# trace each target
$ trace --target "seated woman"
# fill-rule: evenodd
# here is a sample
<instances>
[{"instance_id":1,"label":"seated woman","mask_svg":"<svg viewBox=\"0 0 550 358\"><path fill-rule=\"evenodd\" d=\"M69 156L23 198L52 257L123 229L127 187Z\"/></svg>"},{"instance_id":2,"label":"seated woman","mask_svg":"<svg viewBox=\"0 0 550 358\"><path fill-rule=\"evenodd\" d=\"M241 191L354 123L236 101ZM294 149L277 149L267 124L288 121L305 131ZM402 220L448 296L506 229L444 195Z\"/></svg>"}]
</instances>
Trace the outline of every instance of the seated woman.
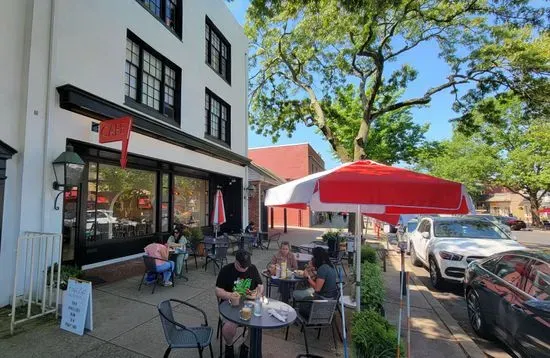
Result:
<instances>
[{"instance_id":1,"label":"seated woman","mask_svg":"<svg viewBox=\"0 0 550 358\"><path fill-rule=\"evenodd\" d=\"M172 235L168 238L167 245L170 249L171 248L175 249L175 254L177 255L176 262L176 266L175 271L177 276L180 278L182 277L182 273L184 262L188 259L188 254L186 249L187 241L186 237L182 234L180 228L176 227L173 231Z\"/></svg>"},{"instance_id":2,"label":"seated woman","mask_svg":"<svg viewBox=\"0 0 550 358\"><path fill-rule=\"evenodd\" d=\"M169 256L169 251L167 246L162 243L162 238L158 238L157 241L148 245L144 249L146 255L157 258L159 258L155 260L156 264L156 268L158 272L162 272L163 276L163 286L169 286L173 284L170 280L173 274L174 268L174 261L163 261L168 260ZM148 276L146 280L146 284L150 284L154 282L155 278Z\"/></svg>"},{"instance_id":3,"label":"seated woman","mask_svg":"<svg viewBox=\"0 0 550 358\"><path fill-rule=\"evenodd\" d=\"M294 253L290 252L290 245L288 241L283 241L279 250L273 257L270 263L274 265L279 264L279 266L282 262L286 262L287 268L291 270L295 270L299 267Z\"/></svg>"},{"instance_id":4,"label":"seated woman","mask_svg":"<svg viewBox=\"0 0 550 358\"><path fill-rule=\"evenodd\" d=\"M320 247L315 247L312 252L313 257L311 261L312 267L317 273L314 279L310 270L305 270L304 274L310 287L306 289L294 291L293 295L295 300L312 300L317 298L322 299L336 299L338 295L337 282L337 275L336 270L332 264L326 250Z\"/></svg>"}]
</instances>

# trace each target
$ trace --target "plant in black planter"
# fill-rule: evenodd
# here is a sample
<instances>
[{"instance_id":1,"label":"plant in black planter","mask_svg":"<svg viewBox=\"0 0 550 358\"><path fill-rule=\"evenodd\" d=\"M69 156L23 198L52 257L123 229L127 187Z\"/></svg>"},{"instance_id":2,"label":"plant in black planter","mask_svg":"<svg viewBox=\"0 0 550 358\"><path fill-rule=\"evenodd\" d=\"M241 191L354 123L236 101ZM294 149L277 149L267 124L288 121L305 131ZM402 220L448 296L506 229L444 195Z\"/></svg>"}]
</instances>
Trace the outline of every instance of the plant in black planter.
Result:
<instances>
[{"instance_id":1,"label":"plant in black planter","mask_svg":"<svg viewBox=\"0 0 550 358\"><path fill-rule=\"evenodd\" d=\"M78 267L74 266L61 265L60 281L59 288L66 291L69 278L73 278L82 279L84 276L84 271L80 270ZM57 286L57 281L58 265L54 263L53 276L53 280L54 288L58 287ZM49 267L47 272L48 274L47 282L49 286L50 281L50 277L51 267Z\"/></svg>"}]
</instances>

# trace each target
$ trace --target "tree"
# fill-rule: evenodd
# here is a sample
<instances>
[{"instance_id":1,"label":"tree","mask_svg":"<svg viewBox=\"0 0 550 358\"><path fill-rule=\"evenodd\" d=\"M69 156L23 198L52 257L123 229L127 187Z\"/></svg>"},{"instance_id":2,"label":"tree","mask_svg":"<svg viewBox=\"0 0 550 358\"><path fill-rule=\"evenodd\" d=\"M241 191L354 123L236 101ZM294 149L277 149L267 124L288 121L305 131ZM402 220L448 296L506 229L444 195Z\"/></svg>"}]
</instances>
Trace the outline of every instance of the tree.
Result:
<instances>
[{"instance_id":1,"label":"tree","mask_svg":"<svg viewBox=\"0 0 550 358\"><path fill-rule=\"evenodd\" d=\"M281 130L292 134L299 122L316 127L328 141L336 155L343 161L355 160L372 156L367 140L373 124L382 118L415 106L427 105L435 94L447 90L458 93L458 86L474 81L478 84L478 91L471 91L469 98L509 85L506 81L486 82L496 76L495 63L490 61L499 54L490 51L487 46L508 37L519 36L518 31L496 31L491 23L506 22L507 26L531 23L538 25L541 10L532 9L522 0L494 1L469 0L457 1L403 0L381 1L345 0L252 0L247 16L245 30L251 40L254 51L250 58L250 68L256 72L251 75L250 112L252 125L259 133L277 138ZM428 42L438 43L440 55L450 66L450 73L437 86L425 89L422 96L403 99L403 92L417 77L417 71L402 59L406 53ZM360 98L360 123L352 137L339 135L324 103L335 99L335 94L350 85L356 88ZM522 61L526 65L522 72L525 78L532 69L530 61ZM353 156L346 147L351 139L353 146ZM499 70L504 76L510 71L504 68ZM389 73L388 68L395 64L395 69ZM459 102L458 109L467 106ZM463 51L472 48L481 51Z\"/></svg>"},{"instance_id":2,"label":"tree","mask_svg":"<svg viewBox=\"0 0 550 358\"><path fill-rule=\"evenodd\" d=\"M479 188L482 183L487 186L500 185L520 195L530 202L533 225L540 225L539 211L543 196L550 191L550 119L546 117L534 116L524 101L514 94L508 93L486 99L477 104L469 115L471 121L467 124L459 123L451 141L441 143L444 149L440 156L424 156L421 166L435 175L462 182L475 194L480 194Z\"/></svg>"}]
</instances>

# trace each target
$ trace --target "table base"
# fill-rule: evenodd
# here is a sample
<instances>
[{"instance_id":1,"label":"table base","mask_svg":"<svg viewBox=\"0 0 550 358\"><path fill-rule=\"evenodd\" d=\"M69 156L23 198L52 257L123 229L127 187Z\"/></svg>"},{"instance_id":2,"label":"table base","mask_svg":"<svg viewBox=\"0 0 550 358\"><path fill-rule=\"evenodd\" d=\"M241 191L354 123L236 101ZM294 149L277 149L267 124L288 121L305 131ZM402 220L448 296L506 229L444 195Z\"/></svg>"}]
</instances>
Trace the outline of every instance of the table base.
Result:
<instances>
[{"instance_id":1,"label":"table base","mask_svg":"<svg viewBox=\"0 0 550 358\"><path fill-rule=\"evenodd\" d=\"M251 345L249 354L249 358L262 358L262 329L256 328L250 328L250 343Z\"/></svg>"}]
</instances>

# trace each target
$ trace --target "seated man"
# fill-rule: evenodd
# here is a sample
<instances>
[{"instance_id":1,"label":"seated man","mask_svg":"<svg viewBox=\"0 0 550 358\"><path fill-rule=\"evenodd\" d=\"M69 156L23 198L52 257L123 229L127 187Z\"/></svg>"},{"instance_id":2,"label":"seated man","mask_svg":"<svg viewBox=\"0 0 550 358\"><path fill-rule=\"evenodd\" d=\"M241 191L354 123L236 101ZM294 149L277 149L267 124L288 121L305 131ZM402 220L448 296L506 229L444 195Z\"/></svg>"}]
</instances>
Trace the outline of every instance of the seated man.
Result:
<instances>
[{"instance_id":1,"label":"seated man","mask_svg":"<svg viewBox=\"0 0 550 358\"><path fill-rule=\"evenodd\" d=\"M244 250L238 250L235 256L235 262L224 266L220 271L217 278L215 292L217 297L221 300L230 300L235 283L239 280L250 278L251 282L250 291L256 290L256 295L263 295L263 286L261 277L256 266L251 264L250 253ZM237 324L229 321L222 322L222 335L226 344L225 349L225 358L234 358L233 341L236 334Z\"/></svg>"},{"instance_id":2,"label":"seated man","mask_svg":"<svg viewBox=\"0 0 550 358\"><path fill-rule=\"evenodd\" d=\"M170 280L172 277L175 265L173 261L166 261L155 259L157 272L163 272L163 286L169 286L173 284ZM168 247L159 242L155 242L148 245L144 248L146 255L166 260L168 260L169 255L169 251ZM146 284L150 284L154 281L155 277L147 277ZM161 237L158 241L162 241Z\"/></svg>"}]
</instances>

